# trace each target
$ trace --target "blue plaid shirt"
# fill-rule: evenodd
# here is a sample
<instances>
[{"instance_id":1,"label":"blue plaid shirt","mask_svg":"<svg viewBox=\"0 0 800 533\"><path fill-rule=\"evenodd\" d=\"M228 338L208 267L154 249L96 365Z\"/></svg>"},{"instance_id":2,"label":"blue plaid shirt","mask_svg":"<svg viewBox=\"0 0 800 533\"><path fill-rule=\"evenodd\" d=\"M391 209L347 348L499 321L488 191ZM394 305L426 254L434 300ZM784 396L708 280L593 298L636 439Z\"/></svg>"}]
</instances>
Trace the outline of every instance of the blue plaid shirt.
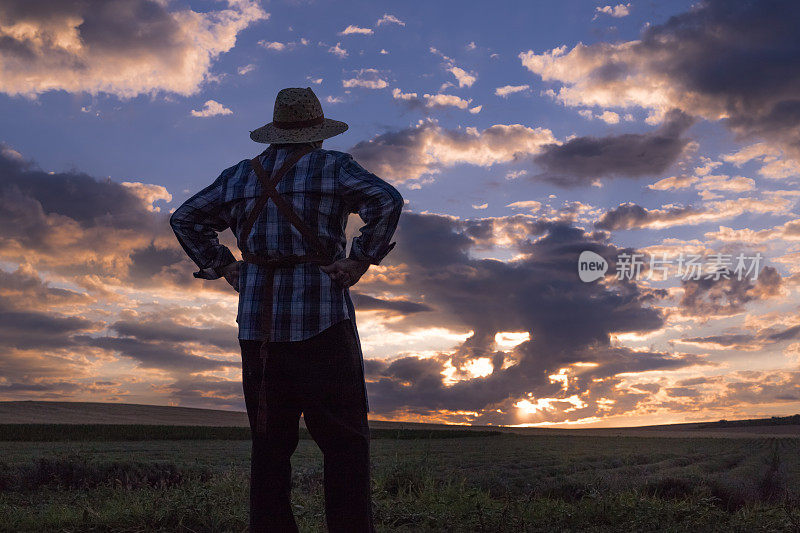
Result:
<instances>
[{"instance_id":1,"label":"blue plaid shirt","mask_svg":"<svg viewBox=\"0 0 800 533\"><path fill-rule=\"evenodd\" d=\"M401 195L393 186L363 168L346 152L318 149L303 156L294 167L285 174L276 187L303 220L315 231L326 248L335 251L335 261L345 257L346 242L345 230L349 213L358 213L365 223L359 235L353 238L349 257L378 265L395 244L391 241L404 203ZM238 338L253 340L294 341L306 339L342 320L355 317L349 290L338 286L315 264L275 268L274 275L271 331L267 332L263 323L265 266L244 262L239 269ZM187 200L171 214L170 224L183 249L199 268L193 275L198 278L213 280L222 277L222 268L236 260L231 251L218 241L217 233L230 227L241 247L241 229L257 198L262 195L262 186L246 158L223 172L214 182ZM270 199L256 219L246 243L246 248L258 255L276 256L315 253L314 249L277 209ZM279 168L289 152L286 148L264 151L259 157L265 171L272 172Z\"/></svg>"}]
</instances>

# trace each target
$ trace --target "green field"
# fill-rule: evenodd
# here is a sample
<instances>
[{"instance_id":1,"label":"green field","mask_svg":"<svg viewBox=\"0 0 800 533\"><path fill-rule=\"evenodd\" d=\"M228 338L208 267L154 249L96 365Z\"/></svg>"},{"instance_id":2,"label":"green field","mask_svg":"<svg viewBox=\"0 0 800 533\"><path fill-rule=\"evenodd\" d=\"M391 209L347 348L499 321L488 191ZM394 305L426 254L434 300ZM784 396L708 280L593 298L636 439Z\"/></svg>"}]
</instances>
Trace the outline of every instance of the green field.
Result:
<instances>
[{"instance_id":1,"label":"green field","mask_svg":"<svg viewBox=\"0 0 800 533\"><path fill-rule=\"evenodd\" d=\"M378 531L609 531L800 531L800 427L792 417L763 421L681 424L632 428L565 429L468 427L371 421L373 490ZM0 402L0 530L5 531L182 531L186 532L247 531L250 440L244 413L146 405L55 402ZM293 459L294 507L302 532L323 531L322 456L303 427L302 438Z\"/></svg>"},{"instance_id":2,"label":"green field","mask_svg":"<svg viewBox=\"0 0 800 533\"><path fill-rule=\"evenodd\" d=\"M376 520L380 531L795 531L800 528L796 489L800 474L800 440L790 438L754 439L539 436L502 435L449 438L379 438L372 441L373 489ZM0 515L6 531L246 531L249 440L206 440L0 442ZM312 440L302 439L293 460L295 512L302 531L322 531L322 457Z\"/></svg>"}]
</instances>

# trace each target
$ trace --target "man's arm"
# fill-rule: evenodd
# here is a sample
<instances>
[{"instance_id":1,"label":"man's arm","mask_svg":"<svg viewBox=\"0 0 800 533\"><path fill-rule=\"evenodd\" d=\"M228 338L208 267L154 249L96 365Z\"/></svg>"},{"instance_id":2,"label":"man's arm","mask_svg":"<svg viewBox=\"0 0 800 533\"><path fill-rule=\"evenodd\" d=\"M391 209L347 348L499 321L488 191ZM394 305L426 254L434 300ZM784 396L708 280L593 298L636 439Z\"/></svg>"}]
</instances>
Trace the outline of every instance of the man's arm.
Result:
<instances>
[{"instance_id":1,"label":"man's arm","mask_svg":"<svg viewBox=\"0 0 800 533\"><path fill-rule=\"evenodd\" d=\"M350 213L358 213L365 223L360 229L360 235L353 237L348 258L322 268L336 281L345 286L350 286L356 282L372 263L378 265L397 243L390 242L396 228L404 203L402 196L393 186L361 167L349 154L340 167L337 178L340 190Z\"/></svg>"},{"instance_id":2,"label":"man's arm","mask_svg":"<svg viewBox=\"0 0 800 533\"><path fill-rule=\"evenodd\" d=\"M219 243L217 234L229 227L222 196L223 184L233 167L223 172L212 184L195 194L174 211L170 218L170 224L180 244L189 257L196 263L200 270L192 274L197 278L212 280L222 277L236 259L227 247Z\"/></svg>"}]
</instances>

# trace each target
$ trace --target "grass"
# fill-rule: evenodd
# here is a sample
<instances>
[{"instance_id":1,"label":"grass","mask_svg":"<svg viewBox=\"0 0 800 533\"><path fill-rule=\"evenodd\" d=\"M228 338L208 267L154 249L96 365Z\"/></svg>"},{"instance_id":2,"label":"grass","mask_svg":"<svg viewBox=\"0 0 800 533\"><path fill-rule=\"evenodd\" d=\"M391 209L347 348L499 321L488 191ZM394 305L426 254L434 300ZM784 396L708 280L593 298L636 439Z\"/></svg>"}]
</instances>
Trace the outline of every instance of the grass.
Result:
<instances>
[{"instance_id":1,"label":"grass","mask_svg":"<svg viewBox=\"0 0 800 533\"><path fill-rule=\"evenodd\" d=\"M532 436L504 435L449 438L379 439L372 441L373 494L377 527L382 531L800 531L800 511L797 489L800 478L800 439L753 439ZM246 440L142 440L130 441L0 442L0 530L14 531L246 531L250 442ZM321 531L324 520L321 454L312 440L302 439L293 458L293 505L301 531Z\"/></svg>"}]
</instances>

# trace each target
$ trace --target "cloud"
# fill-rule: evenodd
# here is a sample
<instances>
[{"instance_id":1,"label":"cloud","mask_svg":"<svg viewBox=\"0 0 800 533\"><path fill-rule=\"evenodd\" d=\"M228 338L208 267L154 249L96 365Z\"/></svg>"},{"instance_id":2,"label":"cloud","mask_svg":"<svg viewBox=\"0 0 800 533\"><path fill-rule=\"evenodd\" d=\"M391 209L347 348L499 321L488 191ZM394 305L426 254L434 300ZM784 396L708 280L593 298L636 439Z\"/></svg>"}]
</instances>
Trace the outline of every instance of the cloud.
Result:
<instances>
[{"instance_id":1,"label":"cloud","mask_svg":"<svg viewBox=\"0 0 800 533\"><path fill-rule=\"evenodd\" d=\"M361 310L368 311L387 311L395 314L408 315L428 311L432 311L431 307L425 304L402 299L380 299L354 291L352 294L354 304Z\"/></svg>"},{"instance_id":2,"label":"cloud","mask_svg":"<svg viewBox=\"0 0 800 533\"><path fill-rule=\"evenodd\" d=\"M82 335L75 335L74 339L85 346L99 348L134 360L140 368L163 370L178 373L193 373L231 368L241 364L228 360L220 360L200 355L196 355L189 350L168 342L145 342L133 337L93 337Z\"/></svg>"},{"instance_id":3,"label":"cloud","mask_svg":"<svg viewBox=\"0 0 800 533\"><path fill-rule=\"evenodd\" d=\"M526 91L526 90L530 89L530 86L526 84L527 85L518 85L514 86L510 85L506 85L495 89L495 95L505 98L509 95L512 94Z\"/></svg>"},{"instance_id":4,"label":"cloud","mask_svg":"<svg viewBox=\"0 0 800 533\"><path fill-rule=\"evenodd\" d=\"M704 191L710 191L743 192L755 190L755 180L741 176L714 175L709 174L704 176L694 184L695 188Z\"/></svg>"},{"instance_id":5,"label":"cloud","mask_svg":"<svg viewBox=\"0 0 800 533\"><path fill-rule=\"evenodd\" d=\"M615 124L619 123L621 118L619 114L612 111L606 110L598 114L593 112L589 109L585 109L578 111L578 114L589 120L599 119L609 124ZM634 119L631 113L627 113L621 117L626 121L633 121Z\"/></svg>"},{"instance_id":6,"label":"cloud","mask_svg":"<svg viewBox=\"0 0 800 533\"><path fill-rule=\"evenodd\" d=\"M423 94L423 97L426 101L426 107L445 107L449 106L456 107L460 109L466 109L472 101L472 99L464 99L455 95L439 94Z\"/></svg>"},{"instance_id":7,"label":"cloud","mask_svg":"<svg viewBox=\"0 0 800 533\"><path fill-rule=\"evenodd\" d=\"M603 231L587 231L566 220L552 220L527 213L472 219L408 211L400 221L396 247L383 264L370 271L354 293L358 307L373 323L362 332L412 337L434 327L461 339L441 351L410 347L388 360L366 359L370 404L377 415L479 423L556 422L661 410L685 410L667 390L685 388L701 392L696 400L713 409L711 386L724 387L719 400L726 405L780 401L798 390L798 378L788 373L736 375L704 381L669 378L671 371L690 372L718 367L704 357L675 350L625 347L614 339L627 333L644 336L664 331L667 313L656 305L665 294L612 276L593 284L582 284L574 270L577 254L588 248L611 260L620 251ZM149 208L169 193L151 184L124 185L74 172L48 174L9 147L0 150L0 221L6 229L0 242L0 259L22 264L14 273L0 269L0 348L5 356L0 395L9 399L52 398L173 402L185 405L243 409L233 314L236 295L216 293L190 276L194 268L168 233L167 214ZM394 139L414 146L416 136L430 136L422 145L442 163L486 165L533 152L551 133L515 125L496 125L484 130L452 131L428 122ZM739 285L697 285L680 310L686 314L708 307L722 314L777 295L783 283L776 270L763 269L758 282ZM753 334L766 343L790 343L800 338L798 322L786 319ZM501 251L512 260L485 259ZM179 296L191 284L191 302ZM59 277L59 283L49 283L40 274ZM721 297L731 293L734 307ZM417 147L400 155L420 154Z\"/></svg>"},{"instance_id":8,"label":"cloud","mask_svg":"<svg viewBox=\"0 0 800 533\"><path fill-rule=\"evenodd\" d=\"M345 29L338 33L338 35L344 35L342 36L351 35L369 35L373 34L373 30L370 28L364 28L353 25L348 25Z\"/></svg>"},{"instance_id":9,"label":"cloud","mask_svg":"<svg viewBox=\"0 0 800 533\"><path fill-rule=\"evenodd\" d=\"M652 184L648 185L648 188L655 190L674 190L686 188L700 180L696 176L681 175L679 176L673 176L661 179Z\"/></svg>"},{"instance_id":10,"label":"cloud","mask_svg":"<svg viewBox=\"0 0 800 533\"><path fill-rule=\"evenodd\" d=\"M796 161L800 156L800 103L800 70L794 67L800 48L793 21L800 19L800 4L787 0L763 3L740 0L707 0L687 12L670 17L665 23L646 27L638 40L614 43L578 44L568 51L566 45L540 54L530 51L518 55L524 66L547 81L561 82L562 86L553 95L564 104L572 106L629 107L639 106L650 110L649 123L660 122L668 111L675 108L710 121L722 121L740 140L759 139L775 143Z\"/></svg>"},{"instance_id":11,"label":"cloud","mask_svg":"<svg viewBox=\"0 0 800 533\"><path fill-rule=\"evenodd\" d=\"M668 205L658 209L648 209L633 203L624 203L604 213L595 224L596 228L604 230L643 229L644 228L659 229L681 225L698 224L732 218L747 213L769 213L779 215L787 214L792 206L792 202L784 198L753 198L744 197L734 200L725 200L708 202L700 206L690 206Z\"/></svg>"},{"instance_id":12,"label":"cloud","mask_svg":"<svg viewBox=\"0 0 800 533\"><path fill-rule=\"evenodd\" d=\"M287 49L287 45L283 43L275 41L275 42L261 40L257 43L261 46L269 50L279 51L283 51Z\"/></svg>"},{"instance_id":13,"label":"cloud","mask_svg":"<svg viewBox=\"0 0 800 533\"><path fill-rule=\"evenodd\" d=\"M632 4L628 3L626 4L618 4L615 6L611 6L609 5L595 8L595 14L592 20L597 19L599 15L604 14L608 15L615 18L621 18L629 15L630 13L629 9Z\"/></svg>"},{"instance_id":14,"label":"cloud","mask_svg":"<svg viewBox=\"0 0 800 533\"><path fill-rule=\"evenodd\" d=\"M541 202L533 200L528 200L524 201L518 201L507 204L506 207L514 209L523 209L532 211L536 211L540 209L542 205Z\"/></svg>"},{"instance_id":15,"label":"cloud","mask_svg":"<svg viewBox=\"0 0 800 533\"><path fill-rule=\"evenodd\" d=\"M690 140L682 135L693 122L692 118L677 109L668 113L664 123L654 131L641 134L628 133L603 137L576 137L562 144L554 143L544 148L542 152L534 157L533 161L545 170L535 177L563 187L573 187L587 184L600 177L612 177L635 178L665 172L682 154Z\"/></svg>"},{"instance_id":16,"label":"cloud","mask_svg":"<svg viewBox=\"0 0 800 533\"><path fill-rule=\"evenodd\" d=\"M207 100L201 110L191 110L191 116L198 117L209 117L232 114L232 111L224 106L220 103L214 100Z\"/></svg>"},{"instance_id":17,"label":"cloud","mask_svg":"<svg viewBox=\"0 0 800 533\"><path fill-rule=\"evenodd\" d=\"M368 80L356 78L342 80L343 87L348 88L358 87L362 88L371 89L382 89L387 87L388 83L382 79Z\"/></svg>"},{"instance_id":18,"label":"cloud","mask_svg":"<svg viewBox=\"0 0 800 533\"><path fill-rule=\"evenodd\" d=\"M396 99L412 102L417 101L418 103L418 96L416 92L410 93L404 93L398 88L394 88L392 92L393 98Z\"/></svg>"},{"instance_id":19,"label":"cloud","mask_svg":"<svg viewBox=\"0 0 800 533\"><path fill-rule=\"evenodd\" d=\"M0 91L10 95L34 96L50 91L61 90L73 93L107 93L126 98L163 91L187 96L196 94L204 83L212 77L211 69L217 57L233 48L238 34L253 23L269 18L256 1L248 0L227 0L227 9L201 13L186 9L170 10L165 2L153 0L89 0L78 2L65 2L54 0L9 0L0 6Z\"/></svg>"},{"instance_id":20,"label":"cloud","mask_svg":"<svg viewBox=\"0 0 800 533\"><path fill-rule=\"evenodd\" d=\"M379 77L379 71L371 68L356 70L356 77L342 80L343 87L348 88L352 88L357 87L369 89L382 89L388 87L388 83Z\"/></svg>"},{"instance_id":21,"label":"cloud","mask_svg":"<svg viewBox=\"0 0 800 533\"><path fill-rule=\"evenodd\" d=\"M716 280L712 278L705 279L705 273L698 279L685 279L681 281L683 293L679 304L683 313L707 320L713 317L728 316L740 313L744 310L745 304L757 300L764 300L779 294L783 279L774 267L766 266L761 269L755 282L751 280L749 276L743 276L740 280L731 267L722 269L729 278L721 277Z\"/></svg>"},{"instance_id":22,"label":"cloud","mask_svg":"<svg viewBox=\"0 0 800 533\"><path fill-rule=\"evenodd\" d=\"M341 47L341 43L337 42L336 45L332 46L328 48L328 52L340 58L344 58L348 56L347 50Z\"/></svg>"},{"instance_id":23,"label":"cloud","mask_svg":"<svg viewBox=\"0 0 800 533\"><path fill-rule=\"evenodd\" d=\"M647 209L632 203L625 203L604 213L600 219L595 223L595 227L604 230L616 230L640 228L658 228L685 223L693 217L703 213L701 209L691 207L670 207L666 209Z\"/></svg>"},{"instance_id":24,"label":"cloud","mask_svg":"<svg viewBox=\"0 0 800 533\"><path fill-rule=\"evenodd\" d=\"M473 99L465 99L455 95L441 94L424 94L420 97L416 92L404 93L398 88L394 88L392 94L394 99L400 101L412 109L433 109L447 107L455 107L463 110L467 110L473 114L479 113L482 107L481 105L472 107L469 107Z\"/></svg>"},{"instance_id":25,"label":"cloud","mask_svg":"<svg viewBox=\"0 0 800 533\"><path fill-rule=\"evenodd\" d=\"M380 26L384 24L396 24L401 26L405 26L405 22L402 21L395 16L390 14L385 14L376 22L376 26Z\"/></svg>"},{"instance_id":26,"label":"cloud","mask_svg":"<svg viewBox=\"0 0 800 533\"><path fill-rule=\"evenodd\" d=\"M257 44L269 50L280 52L287 51L295 49L298 46L305 46L309 44L309 41L305 38L300 38L299 40L295 41L286 42L286 43L275 41L259 40Z\"/></svg>"},{"instance_id":27,"label":"cloud","mask_svg":"<svg viewBox=\"0 0 800 533\"><path fill-rule=\"evenodd\" d=\"M418 179L424 175L438 172L442 168L464 163L485 167L500 163L510 162L538 152L545 144L553 142L552 131L541 128L529 128L518 124L510 125L495 125L481 131L471 128L464 130L448 130L431 121L421 121L416 126L379 135L367 141L359 142L349 150L359 162L380 176L395 182L403 182Z\"/></svg>"},{"instance_id":28,"label":"cloud","mask_svg":"<svg viewBox=\"0 0 800 533\"><path fill-rule=\"evenodd\" d=\"M236 72L240 75L244 75L248 74L256 69L256 66L253 64L250 64L239 67Z\"/></svg>"},{"instance_id":29,"label":"cloud","mask_svg":"<svg viewBox=\"0 0 800 533\"><path fill-rule=\"evenodd\" d=\"M471 87L477 79L477 74L473 72L469 72L455 65L455 61L451 58L445 55L440 51L434 47L430 47L429 49L432 54L440 56L443 60L445 65L445 70L451 73L455 77L459 84L459 87ZM447 86L453 86L448 82ZM447 87L443 86L442 90Z\"/></svg>"},{"instance_id":30,"label":"cloud","mask_svg":"<svg viewBox=\"0 0 800 533\"><path fill-rule=\"evenodd\" d=\"M618 331L654 332L664 324L661 313L644 303L651 297L631 284L614 290L599 284L583 284L572 270L579 250L593 249L609 258L616 249L563 222L549 222L522 215L498 219L460 220L442 215L405 213L390 263L413 271L403 288L410 294L423 294L431 312L405 316L392 327L407 328L414 324L443 325L455 331L472 331L472 335L454 350L423 357L408 355L388 361L369 361L368 368L370 403L384 417L413 412L419 416L448 417L448 412L462 412L453 419L478 423L516 423L585 418L603 411L601 398L608 393L618 400L620 411L628 411L646 399L647 395L613 388L619 373L674 369L707 364L699 357L687 354L668 354L650 350L636 351L609 343L609 334ZM500 240L523 255L512 263L473 258L470 251L499 244ZM500 349L495 343L496 336L503 331L528 332L527 339L512 348ZM517 406L521 400L550 405L549 409L527 411ZM486 371L474 372L476 361L487 367ZM579 393L581 402L567 400ZM564 379L550 379L557 373Z\"/></svg>"},{"instance_id":31,"label":"cloud","mask_svg":"<svg viewBox=\"0 0 800 533\"><path fill-rule=\"evenodd\" d=\"M725 154L722 157L723 161L729 162L739 167L751 161L758 161L762 166L758 169L758 174L766 178L773 179L782 179L795 176L800 176L800 161L790 159L786 158L784 152L778 148L769 144L763 142L759 142L745 147L735 153Z\"/></svg>"},{"instance_id":32,"label":"cloud","mask_svg":"<svg viewBox=\"0 0 800 533\"><path fill-rule=\"evenodd\" d=\"M152 205L157 201L162 200L170 203L172 196L164 186L153 184L146 184L138 182L121 182L122 185L128 188L131 192L142 200L146 209L157 212L161 210L159 206Z\"/></svg>"},{"instance_id":33,"label":"cloud","mask_svg":"<svg viewBox=\"0 0 800 533\"><path fill-rule=\"evenodd\" d=\"M778 226L762 230L756 231L747 228L739 230L735 230L729 227L720 226L718 231L711 232L707 232L703 235L706 239L727 242L737 242L753 244L759 243L763 243L770 240L779 239L783 241L795 241L800 240L800 219L795 219Z\"/></svg>"},{"instance_id":34,"label":"cloud","mask_svg":"<svg viewBox=\"0 0 800 533\"><path fill-rule=\"evenodd\" d=\"M468 73L464 70L455 66L453 66L448 69L454 76L458 80L459 87L471 87L478 78L473 74Z\"/></svg>"},{"instance_id":35,"label":"cloud","mask_svg":"<svg viewBox=\"0 0 800 533\"><path fill-rule=\"evenodd\" d=\"M54 275L65 276L110 302L121 297L106 287L106 283L113 285L134 281L141 288L163 285L186 287L194 283L190 275L195 264L182 256L180 248L168 225L169 214L153 203L171 198L169 192L160 185L131 182L118 183L109 179L99 180L80 172L46 172L31 162L13 155L13 149L0 150L0 222L6 229L0 242L0 260L16 263L26 263ZM146 276L134 277L139 270L137 261L149 257L150 264ZM143 250L152 250L150 255L136 255ZM222 290L209 282L209 290Z\"/></svg>"}]
</instances>

